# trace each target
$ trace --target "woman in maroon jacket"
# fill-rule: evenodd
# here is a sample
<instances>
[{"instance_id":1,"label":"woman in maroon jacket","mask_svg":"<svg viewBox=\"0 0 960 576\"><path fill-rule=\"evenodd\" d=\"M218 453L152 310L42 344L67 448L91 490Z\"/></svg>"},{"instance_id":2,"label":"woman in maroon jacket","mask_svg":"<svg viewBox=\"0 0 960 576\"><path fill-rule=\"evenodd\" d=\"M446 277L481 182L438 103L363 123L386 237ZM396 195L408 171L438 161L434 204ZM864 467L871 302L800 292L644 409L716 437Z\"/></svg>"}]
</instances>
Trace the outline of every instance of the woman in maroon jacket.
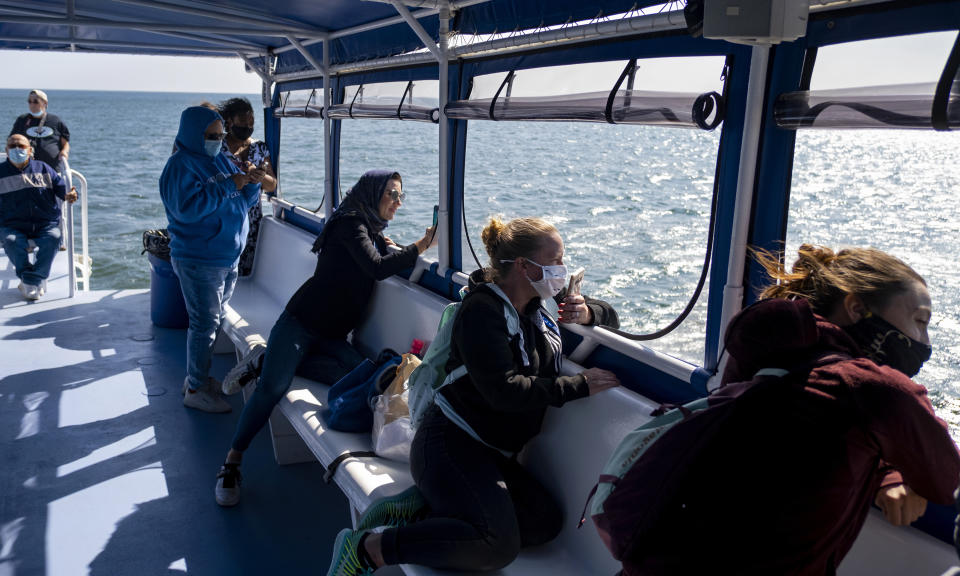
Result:
<instances>
[{"instance_id":1,"label":"woman in maroon jacket","mask_svg":"<svg viewBox=\"0 0 960 576\"><path fill-rule=\"evenodd\" d=\"M862 528L872 502L876 502L891 523L906 526L925 511L927 500L950 505L960 474L960 457L944 422L936 417L924 388L910 380L932 353L927 328L931 315L931 301L923 278L900 260L875 249L848 249L837 252L804 244L790 272L772 254L758 253L758 260L777 283L762 291L761 300L735 317L726 333L727 364L723 384L749 380L761 368L779 368L807 372L806 385L787 401L730 417L705 457L692 464L687 479L663 516L662 527L635 559L643 574L715 573L720 574L834 574Z\"/></svg>"}]
</instances>

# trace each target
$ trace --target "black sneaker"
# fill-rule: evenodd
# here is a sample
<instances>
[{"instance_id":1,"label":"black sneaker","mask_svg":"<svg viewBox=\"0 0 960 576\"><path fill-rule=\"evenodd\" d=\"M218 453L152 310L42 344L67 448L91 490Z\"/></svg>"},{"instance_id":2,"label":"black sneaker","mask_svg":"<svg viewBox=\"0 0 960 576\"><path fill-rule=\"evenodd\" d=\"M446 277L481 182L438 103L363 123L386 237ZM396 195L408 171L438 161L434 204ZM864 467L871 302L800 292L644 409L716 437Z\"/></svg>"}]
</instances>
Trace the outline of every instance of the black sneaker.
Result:
<instances>
[{"instance_id":1,"label":"black sneaker","mask_svg":"<svg viewBox=\"0 0 960 576\"><path fill-rule=\"evenodd\" d=\"M221 506L227 507L236 505L240 499L240 489L242 482L242 475L240 472L240 463L224 463L221 468L217 476L217 481L215 489L215 495L217 503Z\"/></svg>"}]
</instances>

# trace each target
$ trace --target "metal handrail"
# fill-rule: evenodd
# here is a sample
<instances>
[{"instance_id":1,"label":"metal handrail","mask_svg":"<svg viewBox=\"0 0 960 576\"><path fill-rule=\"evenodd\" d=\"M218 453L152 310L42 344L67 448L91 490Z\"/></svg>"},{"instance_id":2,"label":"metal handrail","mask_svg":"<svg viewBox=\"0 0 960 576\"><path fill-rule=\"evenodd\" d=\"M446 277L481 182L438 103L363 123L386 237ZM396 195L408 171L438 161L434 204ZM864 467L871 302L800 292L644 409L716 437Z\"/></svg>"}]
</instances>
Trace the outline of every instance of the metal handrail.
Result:
<instances>
[{"instance_id":1,"label":"metal handrail","mask_svg":"<svg viewBox=\"0 0 960 576\"><path fill-rule=\"evenodd\" d=\"M81 207L81 250L80 259L77 258L75 246L74 203L66 203L66 214L64 218L66 224L69 282L69 297L74 298L78 283L82 283L83 292L89 291L90 265L88 254L88 219L87 182L85 178L80 172L70 169L67 159L61 159L60 167L61 173L66 181L68 193L76 185Z\"/></svg>"},{"instance_id":2,"label":"metal handrail","mask_svg":"<svg viewBox=\"0 0 960 576\"><path fill-rule=\"evenodd\" d=\"M92 262L89 256L88 195L88 187L86 178L79 172L75 170L71 170L71 177L77 187L81 209L81 252L79 261L75 258L72 260L74 268L79 268L80 272L78 282L82 283L82 290L87 293L90 289L90 282Z\"/></svg>"}]
</instances>

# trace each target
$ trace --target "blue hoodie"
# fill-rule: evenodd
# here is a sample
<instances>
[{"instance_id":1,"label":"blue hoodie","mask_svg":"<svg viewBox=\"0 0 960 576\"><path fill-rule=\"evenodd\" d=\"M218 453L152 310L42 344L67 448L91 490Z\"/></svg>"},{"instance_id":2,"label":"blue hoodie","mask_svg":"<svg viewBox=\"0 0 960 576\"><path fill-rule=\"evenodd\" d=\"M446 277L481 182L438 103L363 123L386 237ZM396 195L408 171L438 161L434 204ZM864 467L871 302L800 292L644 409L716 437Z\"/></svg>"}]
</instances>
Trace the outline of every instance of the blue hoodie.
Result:
<instances>
[{"instance_id":1,"label":"blue hoodie","mask_svg":"<svg viewBox=\"0 0 960 576\"><path fill-rule=\"evenodd\" d=\"M166 211L171 242L171 256L177 260L218 267L231 267L235 265L244 246L249 227L247 212L260 198L260 185L251 183L238 190L230 176L239 170L220 152L213 158L204 153L204 134L209 125L220 118L217 113L204 107L191 107L183 111L176 141L177 151L168 160L159 180L161 197Z\"/></svg>"}]
</instances>

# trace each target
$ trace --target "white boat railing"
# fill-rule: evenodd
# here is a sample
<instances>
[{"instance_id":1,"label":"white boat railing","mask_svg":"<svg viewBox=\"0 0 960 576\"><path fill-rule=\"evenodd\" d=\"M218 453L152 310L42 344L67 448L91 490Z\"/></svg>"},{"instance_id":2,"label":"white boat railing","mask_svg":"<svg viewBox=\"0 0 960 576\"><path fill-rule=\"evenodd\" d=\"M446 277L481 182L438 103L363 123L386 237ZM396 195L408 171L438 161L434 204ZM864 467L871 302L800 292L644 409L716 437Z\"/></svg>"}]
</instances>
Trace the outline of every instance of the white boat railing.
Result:
<instances>
[{"instance_id":1,"label":"white boat railing","mask_svg":"<svg viewBox=\"0 0 960 576\"><path fill-rule=\"evenodd\" d=\"M62 159L60 165L60 171L66 181L68 192L76 187L81 207L80 225L81 229L81 253L77 256L75 246L74 203L65 203L66 213L63 217L66 224L69 282L69 297L74 297L78 284L82 284L82 291L89 291L89 282L92 262L88 255L88 218L87 185L86 179L80 172L70 169L69 164L66 159Z\"/></svg>"}]
</instances>

